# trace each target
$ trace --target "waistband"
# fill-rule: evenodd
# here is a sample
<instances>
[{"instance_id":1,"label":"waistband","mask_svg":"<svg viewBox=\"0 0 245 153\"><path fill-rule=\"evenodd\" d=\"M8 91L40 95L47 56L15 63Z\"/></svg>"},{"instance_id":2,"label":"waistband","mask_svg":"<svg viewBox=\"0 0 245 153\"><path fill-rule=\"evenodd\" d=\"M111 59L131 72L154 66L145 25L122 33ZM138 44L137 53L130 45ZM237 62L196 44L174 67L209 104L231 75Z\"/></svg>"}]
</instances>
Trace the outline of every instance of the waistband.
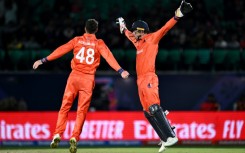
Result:
<instances>
[{"instance_id":1,"label":"waistband","mask_svg":"<svg viewBox=\"0 0 245 153\"><path fill-rule=\"evenodd\" d=\"M137 76L138 80L139 79L146 76L152 76L152 75L156 76L156 73L152 72L147 72L149 73L142 74Z\"/></svg>"},{"instance_id":2,"label":"waistband","mask_svg":"<svg viewBox=\"0 0 245 153\"><path fill-rule=\"evenodd\" d=\"M73 69L71 72L71 74L76 74L90 77L94 77L95 75L96 74L87 73Z\"/></svg>"}]
</instances>

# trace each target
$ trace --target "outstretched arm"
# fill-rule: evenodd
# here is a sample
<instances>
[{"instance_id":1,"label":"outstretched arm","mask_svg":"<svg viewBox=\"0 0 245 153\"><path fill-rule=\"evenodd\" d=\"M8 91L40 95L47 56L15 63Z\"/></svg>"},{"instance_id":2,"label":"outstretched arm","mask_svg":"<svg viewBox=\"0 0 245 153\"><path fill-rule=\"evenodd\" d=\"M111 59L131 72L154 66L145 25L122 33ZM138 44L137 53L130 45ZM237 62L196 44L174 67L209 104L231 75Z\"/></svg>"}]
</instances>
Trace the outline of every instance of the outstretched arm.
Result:
<instances>
[{"instance_id":1,"label":"outstretched arm","mask_svg":"<svg viewBox=\"0 0 245 153\"><path fill-rule=\"evenodd\" d=\"M116 24L120 25L119 26L120 32L122 35L124 33L127 38L133 43L137 42L137 41L132 32L127 29L125 20L121 17L120 17L116 19Z\"/></svg>"},{"instance_id":2,"label":"outstretched arm","mask_svg":"<svg viewBox=\"0 0 245 153\"><path fill-rule=\"evenodd\" d=\"M190 3L185 2L185 0L182 0L181 4L175 12L175 16L168 21L163 27L154 33L155 38L154 41L157 44L164 35L176 24L178 20L186 14L190 12L193 9Z\"/></svg>"},{"instance_id":3,"label":"outstretched arm","mask_svg":"<svg viewBox=\"0 0 245 153\"><path fill-rule=\"evenodd\" d=\"M182 17L188 13L193 10L193 8L191 4L187 2L184 1L186 0L182 0L180 7L175 11L175 19L177 19L177 20Z\"/></svg>"},{"instance_id":4,"label":"outstretched arm","mask_svg":"<svg viewBox=\"0 0 245 153\"><path fill-rule=\"evenodd\" d=\"M127 70L126 72L125 70L121 68L117 71L120 73L121 77L125 79L128 78L129 74Z\"/></svg>"},{"instance_id":5,"label":"outstretched arm","mask_svg":"<svg viewBox=\"0 0 245 153\"><path fill-rule=\"evenodd\" d=\"M36 69L41 65L46 62L47 62L47 58L45 58L47 57L43 58L34 62L33 67L34 71Z\"/></svg>"},{"instance_id":6,"label":"outstretched arm","mask_svg":"<svg viewBox=\"0 0 245 153\"><path fill-rule=\"evenodd\" d=\"M120 17L116 19L116 24L118 24L120 29L120 33L123 34L125 30L127 30L126 24L123 18L121 17Z\"/></svg>"},{"instance_id":7,"label":"outstretched arm","mask_svg":"<svg viewBox=\"0 0 245 153\"><path fill-rule=\"evenodd\" d=\"M49 61L55 60L55 59L59 58L73 49L74 43L74 42L76 38L75 38L71 40L67 43L59 47L55 50L49 55L48 56L36 61L35 63L34 61L33 68L34 69L36 69L41 65Z\"/></svg>"}]
</instances>

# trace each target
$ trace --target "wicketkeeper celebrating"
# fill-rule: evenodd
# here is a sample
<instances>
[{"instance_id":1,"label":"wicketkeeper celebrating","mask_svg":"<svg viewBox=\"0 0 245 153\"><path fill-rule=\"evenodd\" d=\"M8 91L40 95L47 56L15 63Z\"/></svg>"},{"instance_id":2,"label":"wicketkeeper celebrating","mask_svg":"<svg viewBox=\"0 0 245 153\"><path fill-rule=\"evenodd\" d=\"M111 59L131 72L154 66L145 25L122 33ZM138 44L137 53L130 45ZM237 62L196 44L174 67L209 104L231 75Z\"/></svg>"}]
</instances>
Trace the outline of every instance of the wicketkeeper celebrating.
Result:
<instances>
[{"instance_id":1,"label":"wicketkeeper celebrating","mask_svg":"<svg viewBox=\"0 0 245 153\"><path fill-rule=\"evenodd\" d=\"M116 20L120 27L120 32L125 34L128 39L133 43L136 48L136 62L137 80L138 92L143 109L145 116L156 132L161 139L159 152L163 152L165 150L165 146L171 146L178 142L178 139L166 116L166 115L160 105L159 93L158 84L158 78L155 72L155 62L158 51L158 46L159 42L164 35L176 24L178 20L193 9L190 3L188 3L183 0L179 8L175 11L175 15L161 28L155 32L149 34L149 28L147 23L141 20L135 21L132 25L132 32L127 29L125 20L121 17Z\"/></svg>"}]
</instances>

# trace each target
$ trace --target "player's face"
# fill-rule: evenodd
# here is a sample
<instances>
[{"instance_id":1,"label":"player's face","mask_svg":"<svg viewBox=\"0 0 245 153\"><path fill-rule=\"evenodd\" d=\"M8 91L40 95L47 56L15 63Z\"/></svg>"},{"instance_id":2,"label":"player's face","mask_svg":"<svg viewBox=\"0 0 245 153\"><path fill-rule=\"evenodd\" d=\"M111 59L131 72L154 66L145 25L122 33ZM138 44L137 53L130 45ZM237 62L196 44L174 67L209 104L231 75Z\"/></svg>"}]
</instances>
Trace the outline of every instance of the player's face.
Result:
<instances>
[{"instance_id":1,"label":"player's face","mask_svg":"<svg viewBox=\"0 0 245 153\"><path fill-rule=\"evenodd\" d=\"M144 34L144 30L136 30L134 31L133 32L133 33L136 39L138 40L142 39L141 38Z\"/></svg>"}]
</instances>

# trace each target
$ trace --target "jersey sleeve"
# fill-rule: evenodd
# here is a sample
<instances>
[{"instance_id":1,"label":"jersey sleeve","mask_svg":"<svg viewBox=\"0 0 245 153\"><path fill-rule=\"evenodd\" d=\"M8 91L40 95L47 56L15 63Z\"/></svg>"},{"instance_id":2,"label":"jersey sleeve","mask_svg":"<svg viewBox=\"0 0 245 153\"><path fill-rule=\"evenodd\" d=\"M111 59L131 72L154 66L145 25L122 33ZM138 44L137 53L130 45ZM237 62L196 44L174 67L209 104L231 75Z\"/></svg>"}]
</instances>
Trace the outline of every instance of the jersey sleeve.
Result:
<instances>
[{"instance_id":1,"label":"jersey sleeve","mask_svg":"<svg viewBox=\"0 0 245 153\"><path fill-rule=\"evenodd\" d=\"M107 46L104 42L103 40L99 40L98 45L98 49L100 53L102 56L112 68L116 71L117 71L121 68L117 61L116 60L111 52Z\"/></svg>"},{"instance_id":2,"label":"jersey sleeve","mask_svg":"<svg viewBox=\"0 0 245 153\"><path fill-rule=\"evenodd\" d=\"M77 38L73 38L73 39L68 42L69 43L64 44L56 49L49 55L47 56L47 60L50 61L54 60L59 58L70 51L73 50L76 39Z\"/></svg>"},{"instance_id":3,"label":"jersey sleeve","mask_svg":"<svg viewBox=\"0 0 245 153\"><path fill-rule=\"evenodd\" d=\"M174 17L170 19L162 28L157 31L153 33L153 38L154 36L153 41L154 42L157 44L164 35L178 22L174 19Z\"/></svg>"},{"instance_id":4,"label":"jersey sleeve","mask_svg":"<svg viewBox=\"0 0 245 153\"><path fill-rule=\"evenodd\" d=\"M126 29L125 31L125 35L134 45L137 41L132 32Z\"/></svg>"}]
</instances>

